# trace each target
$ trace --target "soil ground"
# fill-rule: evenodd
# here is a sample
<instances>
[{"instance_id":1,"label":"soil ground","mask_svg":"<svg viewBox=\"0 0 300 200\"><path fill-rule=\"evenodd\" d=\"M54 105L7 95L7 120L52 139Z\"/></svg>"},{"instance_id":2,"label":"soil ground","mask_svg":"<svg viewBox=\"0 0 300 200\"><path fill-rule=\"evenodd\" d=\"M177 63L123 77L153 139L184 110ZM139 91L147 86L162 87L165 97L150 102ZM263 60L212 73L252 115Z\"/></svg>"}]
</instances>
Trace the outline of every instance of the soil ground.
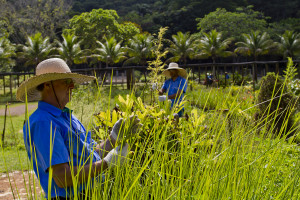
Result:
<instances>
[{"instance_id":1,"label":"soil ground","mask_svg":"<svg viewBox=\"0 0 300 200\"><path fill-rule=\"evenodd\" d=\"M7 174L0 174L0 200L11 200L16 199L21 200L34 199L40 199L43 195L42 189L40 187L37 179L34 173L35 172L29 172L27 171L22 173L21 171L16 171L9 173L9 178ZM27 195L34 194L34 189L33 191L34 186L36 189L36 195L29 196ZM31 193L30 190L29 185L31 185ZM34 183L36 184L33 184L33 178L34 179ZM13 193L12 191L11 187L12 189L13 187ZM36 198L35 197L31 196L36 196Z\"/></svg>"}]
</instances>

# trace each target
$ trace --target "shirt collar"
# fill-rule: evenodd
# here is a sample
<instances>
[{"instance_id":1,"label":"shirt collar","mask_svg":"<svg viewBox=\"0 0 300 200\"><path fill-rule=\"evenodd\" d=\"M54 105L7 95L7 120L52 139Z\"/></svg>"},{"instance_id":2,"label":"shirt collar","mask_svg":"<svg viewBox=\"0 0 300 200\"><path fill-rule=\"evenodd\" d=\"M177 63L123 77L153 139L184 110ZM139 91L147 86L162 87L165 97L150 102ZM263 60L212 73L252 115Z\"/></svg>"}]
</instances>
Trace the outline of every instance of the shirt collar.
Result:
<instances>
[{"instance_id":1,"label":"shirt collar","mask_svg":"<svg viewBox=\"0 0 300 200\"><path fill-rule=\"evenodd\" d=\"M43 101L39 101L38 104L38 108L46 111L55 116L59 116L64 112L68 113L70 112L72 113L73 111L66 107L65 106L63 110L62 110L50 104Z\"/></svg>"}]
</instances>

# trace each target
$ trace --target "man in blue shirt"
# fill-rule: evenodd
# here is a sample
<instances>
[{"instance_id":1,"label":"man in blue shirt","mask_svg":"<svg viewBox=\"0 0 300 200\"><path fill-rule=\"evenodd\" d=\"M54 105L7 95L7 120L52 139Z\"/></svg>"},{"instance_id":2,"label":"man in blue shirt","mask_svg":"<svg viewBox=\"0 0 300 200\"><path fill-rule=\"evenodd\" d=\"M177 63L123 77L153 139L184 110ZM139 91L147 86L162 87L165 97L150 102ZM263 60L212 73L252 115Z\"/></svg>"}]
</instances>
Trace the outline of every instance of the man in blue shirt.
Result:
<instances>
[{"instance_id":1,"label":"man in blue shirt","mask_svg":"<svg viewBox=\"0 0 300 200\"><path fill-rule=\"evenodd\" d=\"M32 77L21 84L17 91L17 99L23 101L40 100L37 109L29 118L24 125L23 129L25 146L29 157L33 165L33 168L47 197L54 199L62 199L73 198L78 195L88 195L84 191L88 183L92 184L95 177L102 174L103 170L107 168L112 167L123 162L127 154L128 144L113 149L118 139L123 137L123 128L124 120L120 119L114 126L107 140L98 145L91 137L91 133L86 131L84 127L81 123L72 113L72 111L65 106L71 98L74 83L82 83L94 80L94 77L72 73L66 63L62 60L58 58L46 59L38 65L36 69L36 76ZM133 122L133 130L138 121L138 119L131 119ZM77 187L74 187L74 179L76 179Z\"/></svg>"},{"instance_id":2,"label":"man in blue shirt","mask_svg":"<svg viewBox=\"0 0 300 200\"><path fill-rule=\"evenodd\" d=\"M187 83L186 79L187 77L187 73L185 69L181 68L180 69L178 65L179 64L171 62L173 63L170 63L167 69L163 71L163 74L168 78L164 83L162 87L159 91L159 95L161 95L166 92L168 96L168 99L170 99L172 103L171 104L171 108L175 105L179 105L183 98L184 94L185 92L186 94L187 87ZM182 108L178 113L179 117L183 117L184 107L182 107Z\"/></svg>"}]
</instances>

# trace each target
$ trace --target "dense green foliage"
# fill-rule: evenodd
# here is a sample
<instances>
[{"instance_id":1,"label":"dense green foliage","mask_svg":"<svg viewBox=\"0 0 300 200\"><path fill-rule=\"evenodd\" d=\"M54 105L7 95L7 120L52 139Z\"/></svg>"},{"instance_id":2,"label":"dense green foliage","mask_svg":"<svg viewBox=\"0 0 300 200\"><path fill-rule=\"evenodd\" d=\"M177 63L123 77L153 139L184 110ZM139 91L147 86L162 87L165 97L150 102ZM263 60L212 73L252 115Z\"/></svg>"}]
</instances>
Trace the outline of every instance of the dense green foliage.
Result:
<instances>
[{"instance_id":1,"label":"dense green foliage","mask_svg":"<svg viewBox=\"0 0 300 200\"><path fill-rule=\"evenodd\" d=\"M84 48L89 48L93 49L96 47L95 40L103 41L105 37L107 38L114 37L119 40L128 38L128 39L139 33L139 29L131 23L127 23L121 24L118 21L119 16L115 10L109 10L97 9L90 12L86 12L81 14L82 15L77 15L70 19L69 24L70 28L65 30L65 32L74 34L80 38L82 42Z\"/></svg>"},{"instance_id":2,"label":"dense green foliage","mask_svg":"<svg viewBox=\"0 0 300 200\"><path fill-rule=\"evenodd\" d=\"M251 30L258 30L265 31L267 26L267 21L262 12L253 11L251 8L242 9L242 7L235 12L230 12L223 8L223 9L218 8L217 10L206 15L202 18L197 18L198 23L197 26L200 33L205 33L215 29L218 31L223 33L223 37L227 38L228 37L232 37L236 40L240 40L243 33L247 33Z\"/></svg>"},{"instance_id":3,"label":"dense green foliage","mask_svg":"<svg viewBox=\"0 0 300 200\"><path fill-rule=\"evenodd\" d=\"M9 40L4 37L0 38L0 63L1 69L0 67L0 72L7 72L12 70L10 69L14 66L15 62L12 58L15 54L15 47L11 44Z\"/></svg>"},{"instance_id":4,"label":"dense green foliage","mask_svg":"<svg viewBox=\"0 0 300 200\"><path fill-rule=\"evenodd\" d=\"M297 106L294 95L291 92L287 86L287 79L283 79L279 76L274 73L268 73L267 76L263 77L261 81L261 87L258 96L257 100L258 108L258 114L259 124L262 123L267 124L266 129L270 131L269 133L273 132L274 134L282 136L286 136L287 131L292 135L291 129L293 129L295 125L294 122L294 113Z\"/></svg>"},{"instance_id":5,"label":"dense green foliage","mask_svg":"<svg viewBox=\"0 0 300 200\"><path fill-rule=\"evenodd\" d=\"M48 1L42 0L35 3L28 0L23 1L19 0L14 1L1 0L0 25L0 35L5 41L9 40L12 48L2 56L8 58L1 61L1 71L11 70L16 71L33 70L34 66L41 60L51 57L61 57L73 68L110 66L115 65L120 66L132 64L141 65L146 65L154 59L155 37L161 27L167 27L163 40L163 51L169 51L161 59L163 65L173 61L183 64L198 63L210 61L215 62L239 61L276 60L284 59L288 56L298 59L300 55L299 50L299 15L294 9L286 11L286 7L291 8L298 5L294 0L289 0L287 4L283 6L287 14L278 16L274 19L258 7L259 3L248 1L216 1L212 2L188 0L162 1L145 0L141 1L95 1L91 0L71 1L54 0ZM109 58L111 53L104 59L100 59L98 46L99 42L103 44L110 38L114 38L122 56L118 59ZM271 3L266 3L265 8L269 7ZM255 65L255 74L258 69ZM236 54L232 53L236 49Z\"/></svg>"},{"instance_id":6,"label":"dense green foliage","mask_svg":"<svg viewBox=\"0 0 300 200\"><path fill-rule=\"evenodd\" d=\"M202 18L209 13L214 11L218 8L224 8L230 12L235 12L237 8L252 5L254 10L261 12L270 17L269 22L278 22L284 19L293 18L299 18L300 16L299 10L300 4L298 0L289 0L284 3L280 1L274 1L270 0L266 1L250 0L230 0L226 1L218 0L212 1L180 0L166 1L160 0L156 1L152 0L145 0L139 1L129 0L125 1L115 0L108 1L108 0L103 1L89 0L75 0L72 10L76 13L90 11L95 8L113 9L116 10L121 17L134 22L140 24L144 30L151 32L157 32L158 28L162 26L169 26L169 36L179 31L186 32L188 31L195 32L197 27L195 23L195 18ZM234 22L237 20L233 18ZM251 21L252 18L247 21ZM215 27L211 29L217 29Z\"/></svg>"}]
</instances>

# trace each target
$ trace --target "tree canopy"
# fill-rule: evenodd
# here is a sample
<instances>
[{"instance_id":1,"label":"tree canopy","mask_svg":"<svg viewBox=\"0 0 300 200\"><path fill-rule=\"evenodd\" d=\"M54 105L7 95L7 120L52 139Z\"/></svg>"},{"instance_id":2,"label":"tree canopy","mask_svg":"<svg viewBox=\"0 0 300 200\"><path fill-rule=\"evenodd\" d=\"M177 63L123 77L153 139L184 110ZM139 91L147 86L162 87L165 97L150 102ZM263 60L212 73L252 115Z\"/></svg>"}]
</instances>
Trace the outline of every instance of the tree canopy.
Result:
<instances>
[{"instance_id":1,"label":"tree canopy","mask_svg":"<svg viewBox=\"0 0 300 200\"><path fill-rule=\"evenodd\" d=\"M117 21L119 17L115 10L106 10L99 8L101 9L95 9L90 12L85 12L79 15L75 16L69 20L69 29L65 29L63 32L76 35L82 41L82 45L86 48L90 48L94 49L96 47L95 40L103 41L105 37L109 38L114 37L118 40L122 38L129 38L136 34L141 30L133 24L128 22L121 24Z\"/></svg>"},{"instance_id":2,"label":"tree canopy","mask_svg":"<svg viewBox=\"0 0 300 200\"><path fill-rule=\"evenodd\" d=\"M208 32L214 29L222 33L225 38L229 37L233 37L237 40L240 40L243 33L247 33L252 30L258 30L265 31L267 27L267 23L266 19L263 14L263 13L251 10L251 6L245 9L240 8L235 12L230 12L223 8L221 9L219 8L215 11L210 13L203 18L198 18L197 21L199 21L198 25L198 29L201 33Z\"/></svg>"}]
</instances>

